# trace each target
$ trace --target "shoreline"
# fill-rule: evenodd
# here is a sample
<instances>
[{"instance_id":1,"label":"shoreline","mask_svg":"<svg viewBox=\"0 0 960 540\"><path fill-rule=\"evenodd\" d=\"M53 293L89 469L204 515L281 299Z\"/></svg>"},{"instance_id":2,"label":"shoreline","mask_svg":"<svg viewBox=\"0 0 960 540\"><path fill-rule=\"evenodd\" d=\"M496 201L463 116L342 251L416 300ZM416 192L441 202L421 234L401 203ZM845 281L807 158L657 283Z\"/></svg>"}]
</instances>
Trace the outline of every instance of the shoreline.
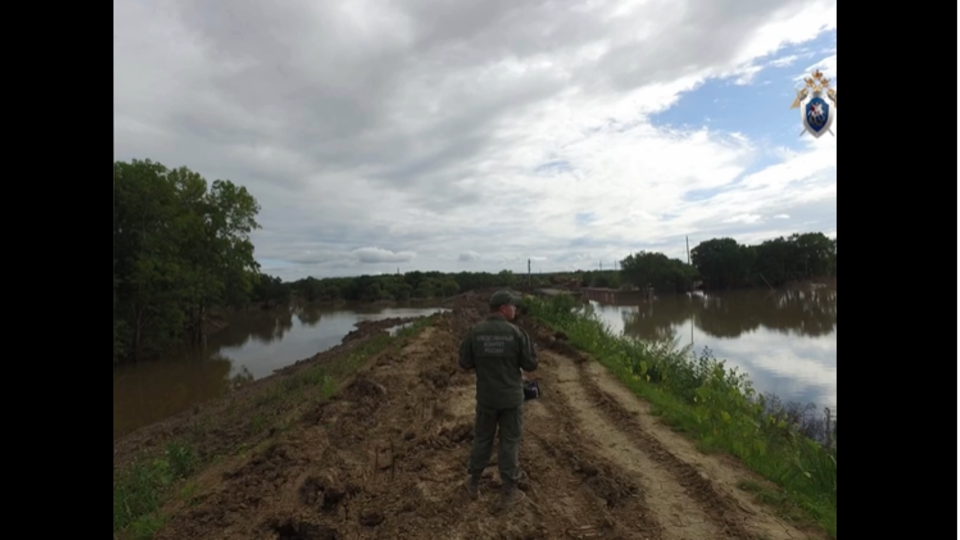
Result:
<instances>
[{"instance_id":1,"label":"shoreline","mask_svg":"<svg viewBox=\"0 0 960 540\"><path fill-rule=\"evenodd\" d=\"M441 300L419 301L396 301L354 302L343 300L304 302L292 301L271 306L266 308L253 304L240 308L213 308L208 313L208 318L205 324L207 338L224 330L230 326L229 318L254 313L303 308L325 308L347 306L362 308L389 308L393 307L430 308L445 309L443 305L446 299ZM147 362L160 361L167 352L142 358L139 362ZM184 339L183 342L171 347L170 351L180 347L198 346L195 344L191 345L188 339ZM135 360L129 359L114 363L114 367L136 364ZM358 321L363 324L369 321Z\"/></svg>"},{"instance_id":2,"label":"shoreline","mask_svg":"<svg viewBox=\"0 0 960 540\"><path fill-rule=\"evenodd\" d=\"M236 396L240 396L279 377L293 372L300 366L313 363L322 362L329 356L336 356L350 349L352 343L364 340L376 335L387 334L390 329L406 324L413 323L424 317L392 317L387 319L375 320L362 320L357 322L352 330L342 337L339 343L329 348L319 351L308 357L296 360L281 368L274 369L270 374L255 379L218 397L214 397L186 408L177 413L139 427L114 438L116 442L141 430L170 422L181 422L187 420L198 413L202 408L215 406L218 401L226 399L232 399ZM156 359L144 362L161 362L164 360Z\"/></svg>"},{"instance_id":3,"label":"shoreline","mask_svg":"<svg viewBox=\"0 0 960 540\"><path fill-rule=\"evenodd\" d=\"M446 310L459 298L475 295L475 290L469 290L450 297L425 299L361 301L350 301L342 299L322 300L308 302L297 299L266 307L252 303L242 308L215 308L210 310L207 325L207 337L228 328L230 316L244 315L252 312L302 308L326 308L346 306L364 309L371 308L435 307ZM574 286L555 284L533 287L520 284L505 288L539 295L542 291L549 290L566 293L576 296L585 292L589 293L633 295L642 293L641 289L633 289ZM836 277L823 277L788 282L772 290L807 290L825 287L836 287ZM672 295L691 294L699 291L705 294L721 294L725 292L768 289L759 285L734 289L709 289L699 288L686 293L661 292L653 291L657 295ZM122 366L133 362L130 359L113 364ZM140 361L154 361L163 355L154 357L144 358Z\"/></svg>"}]
</instances>

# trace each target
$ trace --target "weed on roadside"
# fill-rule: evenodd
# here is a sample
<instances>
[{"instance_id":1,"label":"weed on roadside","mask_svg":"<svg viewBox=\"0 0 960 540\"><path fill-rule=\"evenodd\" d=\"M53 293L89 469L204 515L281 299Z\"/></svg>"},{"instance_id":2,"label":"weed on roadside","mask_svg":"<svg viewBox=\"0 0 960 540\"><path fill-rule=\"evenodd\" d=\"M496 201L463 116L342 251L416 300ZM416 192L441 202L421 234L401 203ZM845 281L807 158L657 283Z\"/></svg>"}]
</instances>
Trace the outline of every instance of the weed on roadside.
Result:
<instances>
[{"instance_id":1,"label":"weed on roadside","mask_svg":"<svg viewBox=\"0 0 960 540\"><path fill-rule=\"evenodd\" d=\"M149 538L163 523L163 519L158 514L165 492L176 482L192 474L196 470L197 460L193 446L177 441L168 444L162 455L154 458L144 456L133 462L126 470L114 476L114 533L126 529L133 538Z\"/></svg>"}]
</instances>

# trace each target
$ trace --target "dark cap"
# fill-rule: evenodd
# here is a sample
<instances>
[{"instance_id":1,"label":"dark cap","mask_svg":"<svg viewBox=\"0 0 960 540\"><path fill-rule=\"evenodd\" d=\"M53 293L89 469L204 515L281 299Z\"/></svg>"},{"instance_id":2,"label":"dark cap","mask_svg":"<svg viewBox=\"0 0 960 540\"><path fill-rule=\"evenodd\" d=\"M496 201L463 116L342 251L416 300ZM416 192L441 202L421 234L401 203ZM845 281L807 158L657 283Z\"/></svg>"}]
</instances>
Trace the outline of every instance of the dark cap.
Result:
<instances>
[{"instance_id":1,"label":"dark cap","mask_svg":"<svg viewBox=\"0 0 960 540\"><path fill-rule=\"evenodd\" d=\"M498 291L491 296L490 301L490 306L497 307L503 305L518 305L522 299L508 291L502 290L503 291Z\"/></svg>"}]
</instances>

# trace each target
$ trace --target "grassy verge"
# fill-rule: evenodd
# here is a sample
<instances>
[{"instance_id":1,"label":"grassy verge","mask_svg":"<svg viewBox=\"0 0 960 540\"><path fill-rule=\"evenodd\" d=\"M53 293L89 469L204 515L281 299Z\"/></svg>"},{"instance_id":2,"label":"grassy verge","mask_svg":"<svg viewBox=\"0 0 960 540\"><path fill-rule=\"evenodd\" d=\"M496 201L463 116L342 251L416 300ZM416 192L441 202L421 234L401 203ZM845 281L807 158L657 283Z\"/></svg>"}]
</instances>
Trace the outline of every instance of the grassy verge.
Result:
<instances>
[{"instance_id":1,"label":"grassy verge","mask_svg":"<svg viewBox=\"0 0 960 540\"><path fill-rule=\"evenodd\" d=\"M120 473L115 475L113 495L114 511L114 538L125 537L135 539L148 539L163 523L163 518L159 514L159 510L166 494L177 482L193 474L197 469L198 462L195 450L192 446L182 441L173 441L168 443L163 454L152 458L139 460Z\"/></svg>"},{"instance_id":2,"label":"grassy verge","mask_svg":"<svg viewBox=\"0 0 960 540\"><path fill-rule=\"evenodd\" d=\"M173 497L179 496L189 503L193 500L191 478L221 456L211 456L204 461L197 450L195 442L209 436L217 422L216 418L196 423L183 439L168 442L162 452L142 456L131 464L114 472L114 540L148 540L164 525L164 518L161 508ZM232 396L228 410L231 416L246 417L246 431L251 438L237 446L241 453L267 432L271 435L285 430L293 422L297 411L328 399L334 395L342 382L359 369L366 361L390 348L399 351L407 341L436 320L437 315L419 319L393 336L378 334L352 348L349 353L321 364L309 366L288 376L278 378L251 397L249 403L239 403Z\"/></svg>"},{"instance_id":3,"label":"grassy verge","mask_svg":"<svg viewBox=\"0 0 960 540\"><path fill-rule=\"evenodd\" d=\"M799 424L779 404L779 400L757 394L746 376L712 357L708 350L697 357L685 349L677 349L673 343L651 343L616 335L588 310L579 308L579 303L569 296L563 295L546 300L530 297L526 301L529 314L553 328L565 332L573 346L590 354L612 371L630 388L653 405L654 412L667 420L677 429L694 437L704 451L725 451L737 457L749 467L783 488L783 493L770 493L753 484L739 487L754 492L759 500L774 505L784 519L795 521L811 521L823 527L832 538L836 538L837 473L835 436L829 449L804 435Z\"/></svg>"}]
</instances>

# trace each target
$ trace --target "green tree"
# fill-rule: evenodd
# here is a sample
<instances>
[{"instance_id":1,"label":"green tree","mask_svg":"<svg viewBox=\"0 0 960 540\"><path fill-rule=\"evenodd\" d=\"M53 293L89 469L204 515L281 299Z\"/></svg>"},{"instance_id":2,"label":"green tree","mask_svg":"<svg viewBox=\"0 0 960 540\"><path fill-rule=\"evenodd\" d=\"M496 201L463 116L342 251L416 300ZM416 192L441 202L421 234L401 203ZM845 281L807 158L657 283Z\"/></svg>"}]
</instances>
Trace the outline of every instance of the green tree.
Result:
<instances>
[{"instance_id":1,"label":"green tree","mask_svg":"<svg viewBox=\"0 0 960 540\"><path fill-rule=\"evenodd\" d=\"M504 269L500 271L498 275L498 279L495 284L499 286L511 287L516 285L519 281L515 273L509 270Z\"/></svg>"},{"instance_id":2,"label":"green tree","mask_svg":"<svg viewBox=\"0 0 960 540\"><path fill-rule=\"evenodd\" d=\"M262 307L269 308L279 304L287 303L292 295L292 287L288 284L283 283L279 277L270 276L265 274L260 274L255 278L253 289L251 293L252 300L261 304Z\"/></svg>"},{"instance_id":3,"label":"green tree","mask_svg":"<svg viewBox=\"0 0 960 540\"><path fill-rule=\"evenodd\" d=\"M171 171L171 178L181 189L188 212L189 226L182 240L181 248L190 276L189 300L193 306L191 320L192 340L198 343L205 339L205 325L208 307L223 304L228 298L247 297L254 287L250 277L259 271L259 265L254 258L254 247L248 235L260 226L254 219L261 208L244 187L238 187L229 181L215 180L208 191L206 182L200 175L184 168Z\"/></svg>"},{"instance_id":4,"label":"green tree","mask_svg":"<svg viewBox=\"0 0 960 540\"><path fill-rule=\"evenodd\" d=\"M702 243L693 249L691 255L694 263L709 287L727 288L756 285L778 286L790 281L809 279L819 277L836 276L836 239L831 239L818 232L794 234L786 238L782 237L765 241L755 246L743 246L730 238L712 239Z\"/></svg>"},{"instance_id":5,"label":"green tree","mask_svg":"<svg viewBox=\"0 0 960 540\"><path fill-rule=\"evenodd\" d=\"M778 286L791 280L800 278L795 271L795 262L797 257L795 244L784 238L779 238L765 241L756 247L757 259L755 270L764 281L774 286Z\"/></svg>"},{"instance_id":6,"label":"green tree","mask_svg":"<svg viewBox=\"0 0 960 540\"><path fill-rule=\"evenodd\" d=\"M459 292L460 288L456 281L453 279L447 279L442 282L441 287L443 297L449 297L455 295Z\"/></svg>"},{"instance_id":7,"label":"green tree","mask_svg":"<svg viewBox=\"0 0 960 540\"><path fill-rule=\"evenodd\" d=\"M620 262L621 266L620 272L622 280L641 289L651 285L658 291L671 292L687 292L692 290L694 281L698 280L699 274L696 268L677 259L670 259L662 253L641 251L627 257Z\"/></svg>"},{"instance_id":8,"label":"green tree","mask_svg":"<svg viewBox=\"0 0 960 540\"><path fill-rule=\"evenodd\" d=\"M426 279L421 281L420 281L413 292L413 296L416 298L421 298L423 299L435 297L435 284L432 280Z\"/></svg>"},{"instance_id":9,"label":"green tree","mask_svg":"<svg viewBox=\"0 0 960 540\"><path fill-rule=\"evenodd\" d=\"M809 278L830 275L832 270L832 260L835 254L835 242L820 232L813 233L793 234L790 239L796 247L796 259L797 271L805 278Z\"/></svg>"},{"instance_id":10,"label":"green tree","mask_svg":"<svg viewBox=\"0 0 960 540\"><path fill-rule=\"evenodd\" d=\"M397 290L395 294L397 300L404 301L408 300L412 296L413 289L410 285L405 282L400 282L397 287Z\"/></svg>"},{"instance_id":11,"label":"green tree","mask_svg":"<svg viewBox=\"0 0 960 540\"><path fill-rule=\"evenodd\" d=\"M705 282L710 288L729 289L745 285L749 283L757 257L757 253L755 249L749 246L742 245L732 238L720 238L709 240L698 245L691 252L691 260Z\"/></svg>"},{"instance_id":12,"label":"green tree","mask_svg":"<svg viewBox=\"0 0 960 540\"><path fill-rule=\"evenodd\" d=\"M185 330L194 341L203 341L207 308L227 302L238 303L253 287L253 277L258 270L248 233L259 227L255 219L260 207L246 189L224 180L216 180L208 191L206 179L184 167L172 170L149 160L114 163L114 266L115 300L114 322L115 361L127 357L136 359L146 354L156 354L183 337Z\"/></svg>"}]
</instances>

